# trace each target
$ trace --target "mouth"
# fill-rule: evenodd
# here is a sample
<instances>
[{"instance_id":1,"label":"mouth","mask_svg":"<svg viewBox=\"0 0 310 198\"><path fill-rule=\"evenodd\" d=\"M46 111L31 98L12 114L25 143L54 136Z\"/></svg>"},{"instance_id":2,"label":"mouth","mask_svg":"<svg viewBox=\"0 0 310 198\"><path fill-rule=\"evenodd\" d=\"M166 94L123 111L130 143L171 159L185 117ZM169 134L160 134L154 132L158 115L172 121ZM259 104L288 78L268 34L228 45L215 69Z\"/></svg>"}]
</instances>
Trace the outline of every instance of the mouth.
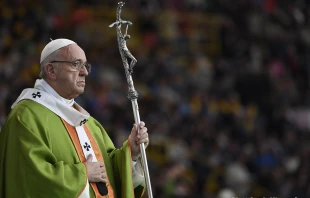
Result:
<instances>
[{"instance_id":1,"label":"mouth","mask_svg":"<svg viewBox=\"0 0 310 198\"><path fill-rule=\"evenodd\" d=\"M85 81L79 81L76 83L85 85L86 84Z\"/></svg>"}]
</instances>

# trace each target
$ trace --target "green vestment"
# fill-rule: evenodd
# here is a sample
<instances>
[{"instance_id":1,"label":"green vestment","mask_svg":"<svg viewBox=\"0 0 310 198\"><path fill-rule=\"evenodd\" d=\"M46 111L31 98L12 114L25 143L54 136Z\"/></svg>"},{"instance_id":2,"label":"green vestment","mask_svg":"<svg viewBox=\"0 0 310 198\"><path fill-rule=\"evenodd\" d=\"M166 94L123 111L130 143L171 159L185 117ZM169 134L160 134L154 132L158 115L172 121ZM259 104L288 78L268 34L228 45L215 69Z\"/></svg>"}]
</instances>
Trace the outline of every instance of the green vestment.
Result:
<instances>
[{"instance_id":1,"label":"green vestment","mask_svg":"<svg viewBox=\"0 0 310 198\"><path fill-rule=\"evenodd\" d=\"M80 161L69 135L64 126L60 117L55 114L44 106L31 100L22 100L13 108L1 130L0 135L0 198L75 198L82 192L86 184L87 179L86 168L84 164ZM143 191L143 187L139 186L133 189L130 149L127 140L120 149L116 149L102 126L94 118L90 117L86 124L97 143L103 156L108 177L115 194L116 198L126 198L141 197ZM96 197L90 185L90 198Z\"/></svg>"}]
</instances>

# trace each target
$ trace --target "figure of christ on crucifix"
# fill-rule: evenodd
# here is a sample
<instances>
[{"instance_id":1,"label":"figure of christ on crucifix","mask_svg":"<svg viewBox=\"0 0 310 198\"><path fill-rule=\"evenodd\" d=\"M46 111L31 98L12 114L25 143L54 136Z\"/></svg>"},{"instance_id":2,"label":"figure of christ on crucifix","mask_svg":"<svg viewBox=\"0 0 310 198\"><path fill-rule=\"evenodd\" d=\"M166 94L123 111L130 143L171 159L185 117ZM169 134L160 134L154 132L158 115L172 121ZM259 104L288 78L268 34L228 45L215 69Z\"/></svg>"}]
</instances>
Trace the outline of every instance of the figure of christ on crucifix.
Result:
<instances>
[{"instance_id":1,"label":"figure of christ on crucifix","mask_svg":"<svg viewBox=\"0 0 310 198\"><path fill-rule=\"evenodd\" d=\"M108 26L111 28L115 26L116 26L118 43L119 43L119 47L121 51L121 54L123 61L126 61L124 65L131 75L132 71L133 73L133 68L137 62L137 61L133 55L132 55L127 47L126 42L129 38L130 40L130 36L131 35L127 34L128 30L128 26L133 24L129 21L125 21L120 18L121 9L125 3L124 2L120 2L118 3L117 14L117 21ZM126 28L125 33L123 36L122 31L122 25L126 25ZM128 68L128 63L127 59L131 59L131 61L129 66Z\"/></svg>"}]
</instances>

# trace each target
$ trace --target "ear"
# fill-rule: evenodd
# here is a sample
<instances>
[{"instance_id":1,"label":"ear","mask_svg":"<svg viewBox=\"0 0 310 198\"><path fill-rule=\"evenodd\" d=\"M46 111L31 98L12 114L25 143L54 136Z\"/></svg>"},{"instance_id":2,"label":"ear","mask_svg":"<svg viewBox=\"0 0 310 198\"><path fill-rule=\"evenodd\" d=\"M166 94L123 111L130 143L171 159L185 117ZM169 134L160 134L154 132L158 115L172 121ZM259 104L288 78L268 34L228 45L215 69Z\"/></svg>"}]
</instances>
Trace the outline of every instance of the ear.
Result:
<instances>
[{"instance_id":1,"label":"ear","mask_svg":"<svg viewBox=\"0 0 310 198\"><path fill-rule=\"evenodd\" d=\"M52 80L56 80L56 76L55 67L50 63L49 63L45 65L45 69L44 67L47 77L48 78Z\"/></svg>"}]
</instances>

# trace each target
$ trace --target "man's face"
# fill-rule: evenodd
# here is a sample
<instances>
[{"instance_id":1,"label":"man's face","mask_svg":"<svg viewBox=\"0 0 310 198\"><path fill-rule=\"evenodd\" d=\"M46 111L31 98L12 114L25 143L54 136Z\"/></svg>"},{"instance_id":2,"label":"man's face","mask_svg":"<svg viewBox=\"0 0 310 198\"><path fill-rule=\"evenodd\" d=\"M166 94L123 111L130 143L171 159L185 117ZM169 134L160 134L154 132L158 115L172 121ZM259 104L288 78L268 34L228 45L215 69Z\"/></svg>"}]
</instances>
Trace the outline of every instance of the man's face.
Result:
<instances>
[{"instance_id":1,"label":"man's face","mask_svg":"<svg viewBox=\"0 0 310 198\"><path fill-rule=\"evenodd\" d=\"M57 63L58 65L55 69L57 90L56 91L63 97L67 99L71 99L76 97L84 92L85 84L86 83L85 78L88 74L88 73L85 67L83 67L81 71L77 71L70 63ZM76 44L72 44L62 49L61 53L62 52L57 61L61 60L62 61L72 61L81 60L83 64L84 63L86 62L86 57L84 51Z\"/></svg>"}]
</instances>

